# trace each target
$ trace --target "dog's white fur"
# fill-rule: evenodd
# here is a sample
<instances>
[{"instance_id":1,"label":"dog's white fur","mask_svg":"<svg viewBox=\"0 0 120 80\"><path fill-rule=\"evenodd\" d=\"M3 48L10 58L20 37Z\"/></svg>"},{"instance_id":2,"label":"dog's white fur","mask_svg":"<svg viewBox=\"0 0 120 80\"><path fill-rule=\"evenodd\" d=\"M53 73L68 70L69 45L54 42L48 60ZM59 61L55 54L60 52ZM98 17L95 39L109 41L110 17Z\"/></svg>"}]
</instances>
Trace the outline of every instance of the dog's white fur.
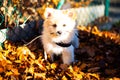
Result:
<instances>
[{"instance_id":1,"label":"dog's white fur","mask_svg":"<svg viewBox=\"0 0 120 80\"><path fill-rule=\"evenodd\" d=\"M53 61L54 61L53 54L59 55L57 54L62 54L62 59L64 64L69 64L73 62L74 60L74 48L77 48L79 45L79 41L77 36L75 35L78 35L76 27L76 21L74 17L74 13L72 12L71 12L64 10L56 10L51 8L47 8L44 14L45 18L45 20L43 25L44 29L43 27L42 37L42 41L44 49L45 60L46 58L47 60L47 54L49 54L52 60ZM71 44L73 44L68 47L62 47L56 44L57 43L61 43L61 42L66 44L71 42ZM62 33L60 34L56 33L59 31Z\"/></svg>"}]
</instances>

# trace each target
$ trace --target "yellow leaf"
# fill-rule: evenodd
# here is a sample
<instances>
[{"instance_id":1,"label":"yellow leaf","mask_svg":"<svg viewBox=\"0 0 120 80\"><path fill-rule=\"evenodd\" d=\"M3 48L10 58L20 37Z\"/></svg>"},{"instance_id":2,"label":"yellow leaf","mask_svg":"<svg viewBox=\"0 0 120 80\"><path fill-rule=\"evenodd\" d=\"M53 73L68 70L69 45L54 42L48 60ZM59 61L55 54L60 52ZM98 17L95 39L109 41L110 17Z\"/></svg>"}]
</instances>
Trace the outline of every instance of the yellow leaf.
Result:
<instances>
[{"instance_id":1,"label":"yellow leaf","mask_svg":"<svg viewBox=\"0 0 120 80\"><path fill-rule=\"evenodd\" d=\"M30 67L28 70L28 73L29 71L32 75L34 72L34 67Z\"/></svg>"},{"instance_id":2,"label":"yellow leaf","mask_svg":"<svg viewBox=\"0 0 120 80\"><path fill-rule=\"evenodd\" d=\"M44 80L53 80L53 78L47 78Z\"/></svg>"},{"instance_id":3,"label":"yellow leaf","mask_svg":"<svg viewBox=\"0 0 120 80\"><path fill-rule=\"evenodd\" d=\"M9 71L10 72L6 72L6 76L9 76L13 74L13 72Z\"/></svg>"},{"instance_id":4,"label":"yellow leaf","mask_svg":"<svg viewBox=\"0 0 120 80\"><path fill-rule=\"evenodd\" d=\"M4 56L0 51L0 61L5 60L6 60L6 56L5 58Z\"/></svg>"},{"instance_id":5,"label":"yellow leaf","mask_svg":"<svg viewBox=\"0 0 120 80\"><path fill-rule=\"evenodd\" d=\"M46 66L45 68L38 60L35 60L35 63L38 64L39 68L44 71L46 70Z\"/></svg>"},{"instance_id":6,"label":"yellow leaf","mask_svg":"<svg viewBox=\"0 0 120 80\"><path fill-rule=\"evenodd\" d=\"M3 77L0 76L0 80L3 80Z\"/></svg>"},{"instance_id":7,"label":"yellow leaf","mask_svg":"<svg viewBox=\"0 0 120 80\"><path fill-rule=\"evenodd\" d=\"M23 61L27 58L26 57L24 54L20 54L19 57L20 60Z\"/></svg>"},{"instance_id":8,"label":"yellow leaf","mask_svg":"<svg viewBox=\"0 0 120 80\"><path fill-rule=\"evenodd\" d=\"M19 47L18 46L17 51L18 56L21 54L28 55L30 51L27 47Z\"/></svg>"},{"instance_id":9,"label":"yellow leaf","mask_svg":"<svg viewBox=\"0 0 120 80\"><path fill-rule=\"evenodd\" d=\"M32 59L35 59L35 55L31 52L29 52L29 56L30 55Z\"/></svg>"},{"instance_id":10,"label":"yellow leaf","mask_svg":"<svg viewBox=\"0 0 120 80\"><path fill-rule=\"evenodd\" d=\"M62 80L68 80L65 75L64 77L63 75Z\"/></svg>"},{"instance_id":11,"label":"yellow leaf","mask_svg":"<svg viewBox=\"0 0 120 80\"><path fill-rule=\"evenodd\" d=\"M57 65L56 63L52 63L51 66L52 69L56 69Z\"/></svg>"},{"instance_id":12,"label":"yellow leaf","mask_svg":"<svg viewBox=\"0 0 120 80\"><path fill-rule=\"evenodd\" d=\"M46 79L46 75L45 77L46 73L34 73L34 77L37 78L41 78Z\"/></svg>"},{"instance_id":13,"label":"yellow leaf","mask_svg":"<svg viewBox=\"0 0 120 80\"><path fill-rule=\"evenodd\" d=\"M17 63L21 63L21 60L16 60L13 62Z\"/></svg>"},{"instance_id":14,"label":"yellow leaf","mask_svg":"<svg viewBox=\"0 0 120 80\"><path fill-rule=\"evenodd\" d=\"M7 57L9 53L9 51L8 50L4 50L4 56Z\"/></svg>"},{"instance_id":15,"label":"yellow leaf","mask_svg":"<svg viewBox=\"0 0 120 80\"><path fill-rule=\"evenodd\" d=\"M80 79L80 80L84 77L83 76L82 74L73 74L75 75L75 79Z\"/></svg>"},{"instance_id":16,"label":"yellow leaf","mask_svg":"<svg viewBox=\"0 0 120 80\"><path fill-rule=\"evenodd\" d=\"M34 77L32 76L27 76L26 75L25 80L30 80Z\"/></svg>"},{"instance_id":17,"label":"yellow leaf","mask_svg":"<svg viewBox=\"0 0 120 80\"><path fill-rule=\"evenodd\" d=\"M3 49L0 45L0 51L3 50Z\"/></svg>"},{"instance_id":18,"label":"yellow leaf","mask_svg":"<svg viewBox=\"0 0 120 80\"><path fill-rule=\"evenodd\" d=\"M17 56L18 56L20 60L27 60L28 55L29 56L33 59L35 59L35 55L26 47L18 47L17 50Z\"/></svg>"},{"instance_id":19,"label":"yellow leaf","mask_svg":"<svg viewBox=\"0 0 120 80\"><path fill-rule=\"evenodd\" d=\"M68 68L72 74L73 71L73 67L72 66L68 66L70 67Z\"/></svg>"},{"instance_id":20,"label":"yellow leaf","mask_svg":"<svg viewBox=\"0 0 120 80\"><path fill-rule=\"evenodd\" d=\"M52 0L52 1L55 5L56 7L58 4L59 0Z\"/></svg>"},{"instance_id":21,"label":"yellow leaf","mask_svg":"<svg viewBox=\"0 0 120 80\"><path fill-rule=\"evenodd\" d=\"M99 75L97 74L88 73L87 76L91 76L97 78L97 80L100 80Z\"/></svg>"},{"instance_id":22,"label":"yellow leaf","mask_svg":"<svg viewBox=\"0 0 120 80\"><path fill-rule=\"evenodd\" d=\"M18 69L14 68L11 69L11 70L14 74L15 75L19 75L20 73L19 74Z\"/></svg>"}]
</instances>

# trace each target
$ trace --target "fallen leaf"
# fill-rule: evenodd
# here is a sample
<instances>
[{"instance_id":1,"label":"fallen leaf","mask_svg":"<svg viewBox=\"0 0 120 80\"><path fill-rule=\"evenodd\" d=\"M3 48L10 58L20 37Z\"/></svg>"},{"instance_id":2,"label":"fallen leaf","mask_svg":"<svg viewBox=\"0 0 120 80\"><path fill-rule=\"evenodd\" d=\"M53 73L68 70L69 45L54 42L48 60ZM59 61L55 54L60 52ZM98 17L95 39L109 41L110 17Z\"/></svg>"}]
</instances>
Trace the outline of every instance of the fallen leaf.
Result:
<instances>
[{"instance_id":1,"label":"fallen leaf","mask_svg":"<svg viewBox=\"0 0 120 80\"><path fill-rule=\"evenodd\" d=\"M13 74L13 72L11 71L7 71L5 75L8 76L14 75Z\"/></svg>"},{"instance_id":2,"label":"fallen leaf","mask_svg":"<svg viewBox=\"0 0 120 80\"><path fill-rule=\"evenodd\" d=\"M96 72L101 68L99 67L95 67L88 69L88 72Z\"/></svg>"},{"instance_id":3,"label":"fallen leaf","mask_svg":"<svg viewBox=\"0 0 120 80\"><path fill-rule=\"evenodd\" d=\"M68 80L65 75L64 77L63 75L62 80Z\"/></svg>"},{"instance_id":4,"label":"fallen leaf","mask_svg":"<svg viewBox=\"0 0 120 80\"><path fill-rule=\"evenodd\" d=\"M46 78L45 74L46 76L46 73L36 73L34 74L35 78L41 78L45 79Z\"/></svg>"},{"instance_id":5,"label":"fallen leaf","mask_svg":"<svg viewBox=\"0 0 120 80\"><path fill-rule=\"evenodd\" d=\"M0 67L0 73L4 72L4 68L2 67Z\"/></svg>"},{"instance_id":6,"label":"fallen leaf","mask_svg":"<svg viewBox=\"0 0 120 80\"><path fill-rule=\"evenodd\" d=\"M57 64L56 63L52 63L51 65L51 69L55 69L54 70L57 68Z\"/></svg>"},{"instance_id":7,"label":"fallen leaf","mask_svg":"<svg viewBox=\"0 0 120 80\"><path fill-rule=\"evenodd\" d=\"M80 66L80 71L81 71L87 67L87 64L86 63L82 63Z\"/></svg>"},{"instance_id":8,"label":"fallen leaf","mask_svg":"<svg viewBox=\"0 0 120 80\"><path fill-rule=\"evenodd\" d=\"M11 69L11 71L15 74L13 75L17 75L17 77L20 73L19 74L18 69L14 68Z\"/></svg>"}]
</instances>

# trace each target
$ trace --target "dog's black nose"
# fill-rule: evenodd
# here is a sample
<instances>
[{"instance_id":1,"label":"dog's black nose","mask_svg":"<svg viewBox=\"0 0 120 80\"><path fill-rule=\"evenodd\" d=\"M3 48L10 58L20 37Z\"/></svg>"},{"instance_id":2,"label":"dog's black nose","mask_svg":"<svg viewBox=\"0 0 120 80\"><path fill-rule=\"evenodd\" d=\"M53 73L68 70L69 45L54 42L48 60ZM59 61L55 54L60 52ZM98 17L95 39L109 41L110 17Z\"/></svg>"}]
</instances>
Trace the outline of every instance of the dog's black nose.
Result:
<instances>
[{"instance_id":1,"label":"dog's black nose","mask_svg":"<svg viewBox=\"0 0 120 80\"><path fill-rule=\"evenodd\" d=\"M61 31L57 31L57 33L59 36L62 32Z\"/></svg>"}]
</instances>

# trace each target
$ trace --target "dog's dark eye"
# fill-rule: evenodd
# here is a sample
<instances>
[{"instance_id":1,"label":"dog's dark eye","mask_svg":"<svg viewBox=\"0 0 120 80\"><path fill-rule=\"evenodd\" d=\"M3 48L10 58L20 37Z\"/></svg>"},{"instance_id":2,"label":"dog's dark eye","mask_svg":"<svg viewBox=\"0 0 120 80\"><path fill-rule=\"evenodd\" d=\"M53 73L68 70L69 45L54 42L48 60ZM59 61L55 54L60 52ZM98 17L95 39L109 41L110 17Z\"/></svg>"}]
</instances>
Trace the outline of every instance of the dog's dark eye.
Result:
<instances>
[{"instance_id":1,"label":"dog's dark eye","mask_svg":"<svg viewBox=\"0 0 120 80\"><path fill-rule=\"evenodd\" d=\"M51 25L55 28L58 26L55 24Z\"/></svg>"},{"instance_id":2,"label":"dog's dark eye","mask_svg":"<svg viewBox=\"0 0 120 80\"><path fill-rule=\"evenodd\" d=\"M65 25L67 24L63 24L63 27L67 26Z\"/></svg>"}]
</instances>

